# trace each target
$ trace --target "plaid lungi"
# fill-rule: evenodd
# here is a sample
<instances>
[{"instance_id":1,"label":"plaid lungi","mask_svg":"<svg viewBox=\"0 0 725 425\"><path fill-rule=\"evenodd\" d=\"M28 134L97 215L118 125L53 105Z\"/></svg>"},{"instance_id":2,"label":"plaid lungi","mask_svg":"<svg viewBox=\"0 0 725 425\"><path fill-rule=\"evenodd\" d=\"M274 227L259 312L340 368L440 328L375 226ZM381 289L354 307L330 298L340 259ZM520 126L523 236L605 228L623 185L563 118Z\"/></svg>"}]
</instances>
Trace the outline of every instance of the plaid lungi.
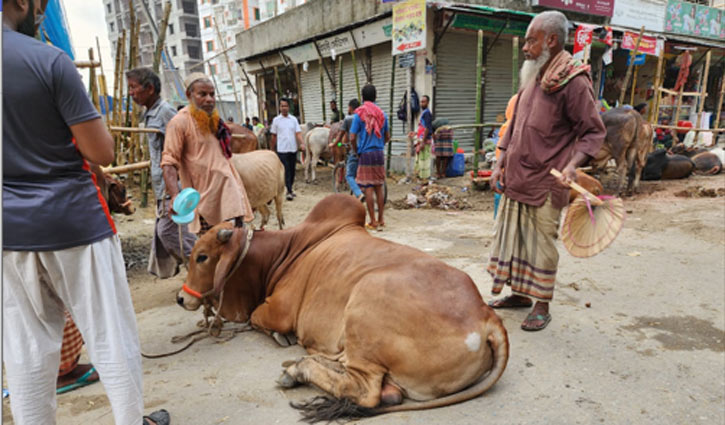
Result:
<instances>
[{"instance_id":1,"label":"plaid lungi","mask_svg":"<svg viewBox=\"0 0 725 425\"><path fill-rule=\"evenodd\" d=\"M551 195L541 207L529 206L502 195L495 227L494 241L487 271L493 278L492 294L498 294L502 291L504 284L510 285L513 293L530 297L546 302L553 298L559 255L555 244L558 230L561 210L552 206Z\"/></svg>"},{"instance_id":2,"label":"plaid lungi","mask_svg":"<svg viewBox=\"0 0 725 425\"><path fill-rule=\"evenodd\" d=\"M68 311L65 311L65 325L63 334L63 338L61 350L61 361L58 375L62 376L67 374L74 370L77 365L84 342L81 335Z\"/></svg>"},{"instance_id":3,"label":"plaid lungi","mask_svg":"<svg viewBox=\"0 0 725 425\"><path fill-rule=\"evenodd\" d=\"M384 185L385 177L384 155L382 150L376 150L359 154L359 159L356 178L357 183L361 187L367 187Z\"/></svg>"},{"instance_id":4,"label":"plaid lungi","mask_svg":"<svg viewBox=\"0 0 725 425\"><path fill-rule=\"evenodd\" d=\"M453 129L449 126L444 126L437 130L435 134L435 142L434 155L437 157L452 157L454 153L453 152Z\"/></svg>"}]
</instances>

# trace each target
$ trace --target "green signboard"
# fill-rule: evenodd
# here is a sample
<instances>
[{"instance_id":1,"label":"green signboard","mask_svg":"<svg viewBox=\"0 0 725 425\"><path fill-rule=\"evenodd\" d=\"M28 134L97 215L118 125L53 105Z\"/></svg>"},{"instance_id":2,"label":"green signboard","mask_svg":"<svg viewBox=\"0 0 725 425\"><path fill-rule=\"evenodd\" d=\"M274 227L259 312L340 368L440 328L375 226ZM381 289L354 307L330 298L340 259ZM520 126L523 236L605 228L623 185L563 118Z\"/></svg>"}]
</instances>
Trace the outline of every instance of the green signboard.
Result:
<instances>
[{"instance_id":1,"label":"green signboard","mask_svg":"<svg viewBox=\"0 0 725 425\"><path fill-rule=\"evenodd\" d=\"M698 37L709 38L721 40L725 39L725 26L722 25L722 21L724 12L719 9L690 3L677 0L668 0L665 18L665 31L680 34Z\"/></svg>"},{"instance_id":2,"label":"green signboard","mask_svg":"<svg viewBox=\"0 0 725 425\"><path fill-rule=\"evenodd\" d=\"M505 27L502 32L504 34L519 36L525 36L528 23L524 22L492 18L484 16L478 16L463 14L457 14L451 26L458 29L480 30L497 33L501 30L501 27L505 25Z\"/></svg>"}]
</instances>

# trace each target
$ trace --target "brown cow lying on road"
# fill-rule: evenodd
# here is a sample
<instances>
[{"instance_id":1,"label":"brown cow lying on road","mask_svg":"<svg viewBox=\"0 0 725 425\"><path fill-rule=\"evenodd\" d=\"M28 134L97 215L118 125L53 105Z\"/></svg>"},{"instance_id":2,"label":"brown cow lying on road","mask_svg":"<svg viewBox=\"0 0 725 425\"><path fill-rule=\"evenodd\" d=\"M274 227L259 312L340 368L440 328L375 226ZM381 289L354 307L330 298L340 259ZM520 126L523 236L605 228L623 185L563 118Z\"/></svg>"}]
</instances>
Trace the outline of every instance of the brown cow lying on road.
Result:
<instances>
[{"instance_id":1,"label":"brown cow lying on road","mask_svg":"<svg viewBox=\"0 0 725 425\"><path fill-rule=\"evenodd\" d=\"M225 319L238 322L251 321L252 326L285 343L295 337L310 355L289 363L278 382L283 387L310 383L332 395L299 406L308 420L330 420L331 411L355 416L444 406L477 397L494 385L503 373L508 359L508 337L501 320L483 301L474 283L468 275L419 250L371 236L364 228L365 210L353 196L339 194L326 197L313 208L304 222L287 230L255 232L250 239L248 228L235 228L229 223L219 224L199 239L193 249L187 283L178 294L177 302L188 310L198 309L202 304L201 298L208 299ZM403 397L417 401L402 404Z\"/></svg>"},{"instance_id":2,"label":"brown cow lying on road","mask_svg":"<svg viewBox=\"0 0 725 425\"><path fill-rule=\"evenodd\" d=\"M633 109L621 108L614 108L602 114L602 119L605 125L607 132L605 140L599 153L592 159L591 164L595 170L604 168L610 159L615 159L617 166L617 172L619 177L618 190L620 194L624 191L628 173L634 167L634 172L633 176L626 185L627 192L638 191L641 173L647 162L647 155L652 149L652 128L648 123L644 122L640 114Z\"/></svg>"}]
</instances>

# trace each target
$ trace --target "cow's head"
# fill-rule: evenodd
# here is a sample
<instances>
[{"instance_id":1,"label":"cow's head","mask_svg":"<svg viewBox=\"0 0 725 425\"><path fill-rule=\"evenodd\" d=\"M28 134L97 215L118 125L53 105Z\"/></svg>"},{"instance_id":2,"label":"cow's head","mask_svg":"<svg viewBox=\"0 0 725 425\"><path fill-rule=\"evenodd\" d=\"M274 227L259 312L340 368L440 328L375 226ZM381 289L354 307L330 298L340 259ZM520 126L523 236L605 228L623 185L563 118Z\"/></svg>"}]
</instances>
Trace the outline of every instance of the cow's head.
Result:
<instances>
[{"instance_id":1,"label":"cow's head","mask_svg":"<svg viewBox=\"0 0 725 425\"><path fill-rule=\"evenodd\" d=\"M107 174L104 174L105 188L108 204L110 212L121 213L125 215L130 215L135 212L135 208L131 200L130 196L127 195L127 191L124 183L119 180L112 177Z\"/></svg>"},{"instance_id":2,"label":"cow's head","mask_svg":"<svg viewBox=\"0 0 725 425\"><path fill-rule=\"evenodd\" d=\"M230 276L234 273L246 254L251 240L247 237L253 230L248 227L246 231L241 228L235 228L232 224L227 222L215 226L198 240L194 246L189 261L189 269L186 282L177 295L177 303L189 311L197 310L203 303L203 299L208 298L212 303L216 302ZM236 303L227 295L224 303L225 307L229 302ZM234 293L239 288L229 288Z\"/></svg>"}]
</instances>

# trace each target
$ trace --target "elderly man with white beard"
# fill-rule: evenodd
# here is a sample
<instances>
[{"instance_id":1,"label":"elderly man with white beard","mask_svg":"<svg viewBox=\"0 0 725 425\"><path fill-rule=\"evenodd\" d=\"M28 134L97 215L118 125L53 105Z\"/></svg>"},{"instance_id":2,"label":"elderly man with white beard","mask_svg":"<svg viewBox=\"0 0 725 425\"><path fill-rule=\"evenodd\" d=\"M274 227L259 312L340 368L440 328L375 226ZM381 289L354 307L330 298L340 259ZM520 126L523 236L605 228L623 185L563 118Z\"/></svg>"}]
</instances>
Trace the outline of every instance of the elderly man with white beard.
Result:
<instances>
[{"instance_id":1,"label":"elderly man with white beard","mask_svg":"<svg viewBox=\"0 0 725 425\"><path fill-rule=\"evenodd\" d=\"M588 65L583 65L564 50L569 22L561 12L547 11L536 16L528 27L523 50L526 60L521 70L521 84L513 117L508 130L500 142L501 155L492 174L491 183L497 192L503 193L498 212L493 246L487 270L493 278L492 294L500 294L505 284L511 286L512 295L491 301L492 308L529 308L536 299L536 304L521 325L524 330L535 331L544 329L550 321L549 304L553 297L559 255L555 245L561 210L568 202L568 183L576 180L575 170L598 152L604 140L605 129L594 102L594 94ZM549 173L552 168L562 170L563 176L559 180Z\"/></svg>"}]
</instances>

